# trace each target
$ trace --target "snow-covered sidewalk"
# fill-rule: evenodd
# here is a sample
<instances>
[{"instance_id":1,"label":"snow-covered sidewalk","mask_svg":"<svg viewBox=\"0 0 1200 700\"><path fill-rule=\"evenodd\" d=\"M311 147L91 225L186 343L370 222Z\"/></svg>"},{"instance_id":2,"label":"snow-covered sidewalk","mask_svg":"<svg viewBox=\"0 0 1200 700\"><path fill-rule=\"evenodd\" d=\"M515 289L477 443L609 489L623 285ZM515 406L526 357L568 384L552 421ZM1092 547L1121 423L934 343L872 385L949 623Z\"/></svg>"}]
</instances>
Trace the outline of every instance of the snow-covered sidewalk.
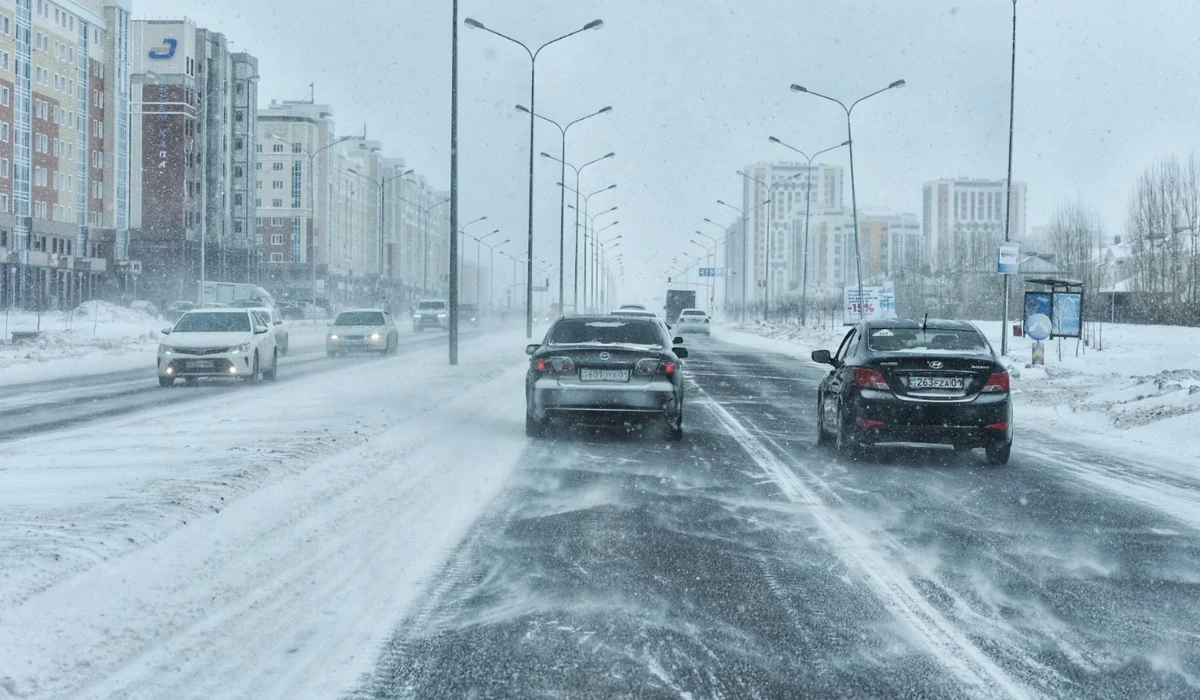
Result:
<instances>
[{"instance_id":1,"label":"snow-covered sidewalk","mask_svg":"<svg viewBox=\"0 0 1200 700\"><path fill-rule=\"evenodd\" d=\"M354 363L303 381L241 387L169 408L6 444L0 471L0 685L28 697L332 697L352 684L373 663L375 651L412 600L506 481L526 444L522 429L525 334L513 331L463 346L458 367L448 367L441 350Z\"/></svg>"},{"instance_id":2,"label":"snow-covered sidewalk","mask_svg":"<svg viewBox=\"0 0 1200 700\"><path fill-rule=\"evenodd\" d=\"M1058 354L1059 340L1046 341L1045 366L1031 366L1032 340L1010 336L1009 349L1018 430L1051 433L1054 437L1104 447L1121 454L1156 455L1173 464L1200 464L1200 374L1200 328L1109 324L1103 326L1103 350L1063 338L1061 360ZM835 349L848 328L810 328L748 324L741 326L717 326L713 337L740 344L808 359L811 349ZM998 351L1000 347L999 322L977 322ZM1183 470L1185 476L1200 478L1200 469Z\"/></svg>"}]
</instances>

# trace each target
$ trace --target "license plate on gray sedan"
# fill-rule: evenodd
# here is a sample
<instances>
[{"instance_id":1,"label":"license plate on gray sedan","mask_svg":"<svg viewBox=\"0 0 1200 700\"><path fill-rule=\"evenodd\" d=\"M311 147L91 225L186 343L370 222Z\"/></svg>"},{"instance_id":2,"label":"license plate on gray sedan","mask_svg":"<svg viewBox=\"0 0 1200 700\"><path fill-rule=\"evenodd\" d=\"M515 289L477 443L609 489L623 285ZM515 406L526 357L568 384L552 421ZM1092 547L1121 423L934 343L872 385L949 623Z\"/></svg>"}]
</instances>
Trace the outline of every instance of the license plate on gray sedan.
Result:
<instances>
[{"instance_id":1,"label":"license plate on gray sedan","mask_svg":"<svg viewBox=\"0 0 1200 700\"><path fill-rule=\"evenodd\" d=\"M594 381L627 382L629 379L629 371L621 369L592 369L584 368L580 370L580 378L584 381Z\"/></svg>"},{"instance_id":2,"label":"license plate on gray sedan","mask_svg":"<svg viewBox=\"0 0 1200 700\"><path fill-rule=\"evenodd\" d=\"M962 377L939 377L915 376L910 378L910 388L915 389L962 389L965 385Z\"/></svg>"}]
</instances>

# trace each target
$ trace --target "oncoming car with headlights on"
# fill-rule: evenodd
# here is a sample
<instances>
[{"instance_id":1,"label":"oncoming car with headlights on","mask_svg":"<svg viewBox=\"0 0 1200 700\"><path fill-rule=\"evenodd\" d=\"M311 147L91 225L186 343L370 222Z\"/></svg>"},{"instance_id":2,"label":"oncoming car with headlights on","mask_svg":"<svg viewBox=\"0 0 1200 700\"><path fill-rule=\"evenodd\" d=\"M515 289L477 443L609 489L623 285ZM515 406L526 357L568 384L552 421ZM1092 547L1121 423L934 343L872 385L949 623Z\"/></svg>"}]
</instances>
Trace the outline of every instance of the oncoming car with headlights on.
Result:
<instances>
[{"instance_id":1,"label":"oncoming car with headlights on","mask_svg":"<svg viewBox=\"0 0 1200 700\"><path fill-rule=\"evenodd\" d=\"M603 315L562 316L551 325L542 344L526 346L531 359L526 379L526 434L533 437L540 436L550 421L573 419L580 422L602 421L609 423L637 422L660 427L667 441L682 440L684 390L681 361L688 356L687 350L679 345L683 339L671 337L662 323L654 319Z\"/></svg>"},{"instance_id":2,"label":"oncoming car with headlights on","mask_svg":"<svg viewBox=\"0 0 1200 700\"><path fill-rule=\"evenodd\" d=\"M419 301L413 312L412 319L414 332L419 332L427 328L433 328L445 331L449 329L449 305L445 300L437 299Z\"/></svg>"},{"instance_id":3,"label":"oncoming car with headlights on","mask_svg":"<svg viewBox=\"0 0 1200 700\"><path fill-rule=\"evenodd\" d=\"M259 312L249 309L232 308L228 309L199 309L186 312L172 327L162 329L165 336L158 347L157 368L160 386L169 387L178 378L192 385L200 378L228 377L254 381L261 377L268 380L276 380L279 353L273 330Z\"/></svg>"},{"instance_id":4,"label":"oncoming car with headlights on","mask_svg":"<svg viewBox=\"0 0 1200 700\"><path fill-rule=\"evenodd\" d=\"M342 354L358 352L371 352L383 355L394 353L398 348L398 332L390 314L384 309L344 309L330 325L326 340L327 355L332 358Z\"/></svg>"}]
</instances>

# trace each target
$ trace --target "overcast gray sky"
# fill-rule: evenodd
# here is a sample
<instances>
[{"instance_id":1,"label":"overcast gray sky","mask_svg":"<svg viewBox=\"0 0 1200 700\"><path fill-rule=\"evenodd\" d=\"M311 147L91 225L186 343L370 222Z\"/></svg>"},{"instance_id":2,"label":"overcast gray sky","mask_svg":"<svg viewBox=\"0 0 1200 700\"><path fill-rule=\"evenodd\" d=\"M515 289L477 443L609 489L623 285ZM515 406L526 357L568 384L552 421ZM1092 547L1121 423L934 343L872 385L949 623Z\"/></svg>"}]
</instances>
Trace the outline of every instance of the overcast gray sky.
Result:
<instances>
[{"instance_id":1,"label":"overcast gray sky","mask_svg":"<svg viewBox=\"0 0 1200 700\"><path fill-rule=\"evenodd\" d=\"M844 141L844 115L836 105L788 91L793 82L849 101L903 77L908 86L872 99L855 109L856 176L860 204L920 213L922 181L949 176L1004 178L1006 165L1011 21L1010 0L811 2L807 0L461 0L460 14L530 44L540 44L602 17L606 26L547 48L538 60L538 112L566 122L608 104L614 111L571 129L567 160L580 163L614 150L618 158L585 170L585 191L616 183L619 189L593 199L593 210L618 205L627 276L622 302L661 294L661 270L704 218L728 219L715 200L740 197L739 168L754 161L787 160L790 153L766 140L772 134L808 151ZM1044 224L1060 201L1077 196L1099 209L1109 234L1123 231L1127 196L1140 171L1160 156L1189 153L1200 140L1200 3L1189 0L1019 0L1014 178L1028 183L1029 226ZM449 183L450 0L305 0L134 0L135 18L190 18L227 36L260 59L260 99L302 99L315 81L317 102L333 104L342 134L362 129L440 186ZM527 119L512 107L528 101L528 58L518 47L484 32L460 27L460 204L463 221L483 215L515 240L506 249L522 250L526 227ZM557 164L538 158L535 221L537 257L558 258ZM558 151L558 131L539 124L537 150ZM822 159L844 164L845 153Z\"/></svg>"}]
</instances>

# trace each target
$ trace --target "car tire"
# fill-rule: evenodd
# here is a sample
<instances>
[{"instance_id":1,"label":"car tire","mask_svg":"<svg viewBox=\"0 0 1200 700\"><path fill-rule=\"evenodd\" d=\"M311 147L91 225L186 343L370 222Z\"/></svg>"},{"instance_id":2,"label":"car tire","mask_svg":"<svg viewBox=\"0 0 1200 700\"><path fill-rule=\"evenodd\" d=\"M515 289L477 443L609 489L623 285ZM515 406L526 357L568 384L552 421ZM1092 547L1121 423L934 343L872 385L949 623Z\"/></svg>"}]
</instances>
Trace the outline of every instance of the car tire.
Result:
<instances>
[{"instance_id":1,"label":"car tire","mask_svg":"<svg viewBox=\"0 0 1200 700\"><path fill-rule=\"evenodd\" d=\"M857 458L861 450L861 445L853 434L847 416L844 415L842 407L839 402L838 415L838 422L836 434L835 445L838 456L843 459L852 460Z\"/></svg>"},{"instance_id":2,"label":"car tire","mask_svg":"<svg viewBox=\"0 0 1200 700\"><path fill-rule=\"evenodd\" d=\"M169 387L174 384L175 378L173 377L163 377L159 376L159 383L160 387Z\"/></svg>"},{"instance_id":3,"label":"car tire","mask_svg":"<svg viewBox=\"0 0 1200 700\"><path fill-rule=\"evenodd\" d=\"M398 334L394 334L392 338L391 354L394 355L398 354L399 349L398 346L399 342Z\"/></svg>"},{"instance_id":4,"label":"car tire","mask_svg":"<svg viewBox=\"0 0 1200 700\"><path fill-rule=\"evenodd\" d=\"M279 347L278 351L280 355L287 355L289 347L289 343L285 343L285 344Z\"/></svg>"},{"instance_id":5,"label":"car tire","mask_svg":"<svg viewBox=\"0 0 1200 700\"><path fill-rule=\"evenodd\" d=\"M540 437L545 433L546 426L544 421L538 419L531 414L526 412L525 431L526 436L535 438Z\"/></svg>"},{"instance_id":6,"label":"car tire","mask_svg":"<svg viewBox=\"0 0 1200 700\"><path fill-rule=\"evenodd\" d=\"M1011 452L1012 442L988 444L985 449L985 460L987 465L999 467L1007 465L1009 461Z\"/></svg>"},{"instance_id":7,"label":"car tire","mask_svg":"<svg viewBox=\"0 0 1200 700\"><path fill-rule=\"evenodd\" d=\"M824 410L821 399L818 397L817 408L817 436L816 443L818 447L828 447L832 442L826 430L824 419Z\"/></svg>"},{"instance_id":8,"label":"car tire","mask_svg":"<svg viewBox=\"0 0 1200 700\"><path fill-rule=\"evenodd\" d=\"M665 427L665 432L664 437L667 442L678 442L682 441L684 432L683 427L683 416L681 415L673 421L668 421Z\"/></svg>"},{"instance_id":9,"label":"car tire","mask_svg":"<svg viewBox=\"0 0 1200 700\"><path fill-rule=\"evenodd\" d=\"M273 359L270 372L263 370L262 375L264 380L274 382L277 378L279 352L277 348L273 353Z\"/></svg>"},{"instance_id":10,"label":"car tire","mask_svg":"<svg viewBox=\"0 0 1200 700\"><path fill-rule=\"evenodd\" d=\"M253 363L251 367L251 373L243 379L248 383L252 383L257 382L260 370L259 357L257 352L256 352L253 359Z\"/></svg>"}]
</instances>

